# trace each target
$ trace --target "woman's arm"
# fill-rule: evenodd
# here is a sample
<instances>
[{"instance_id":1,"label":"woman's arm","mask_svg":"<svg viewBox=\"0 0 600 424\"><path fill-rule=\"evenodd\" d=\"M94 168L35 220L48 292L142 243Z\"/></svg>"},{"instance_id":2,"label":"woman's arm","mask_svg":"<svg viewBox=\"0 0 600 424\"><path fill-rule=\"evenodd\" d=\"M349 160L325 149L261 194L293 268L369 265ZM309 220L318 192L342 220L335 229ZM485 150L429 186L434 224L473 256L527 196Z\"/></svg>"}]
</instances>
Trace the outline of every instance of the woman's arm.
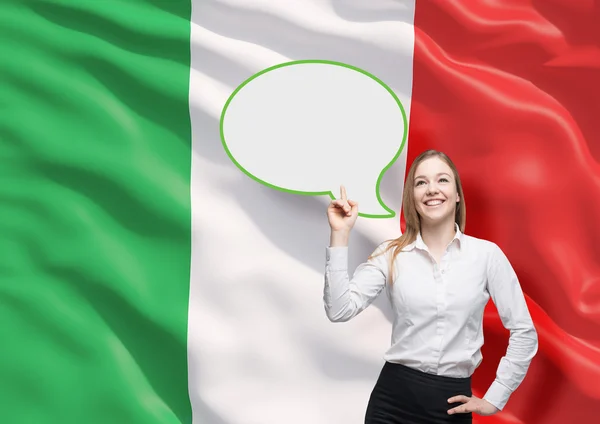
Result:
<instances>
[{"instance_id":1,"label":"woman's arm","mask_svg":"<svg viewBox=\"0 0 600 424\"><path fill-rule=\"evenodd\" d=\"M340 199L334 199L328 207L327 212L329 224L331 229L330 240L330 245L326 250L325 282L323 299L326 313L330 321L335 322L347 321L365 309L375 298L384 286L387 278L387 270L383 254L360 265L356 270L351 280L348 271L348 244L350 233L358 216L358 203L348 199L345 188L340 186Z\"/></svg>"},{"instance_id":2,"label":"woman's arm","mask_svg":"<svg viewBox=\"0 0 600 424\"><path fill-rule=\"evenodd\" d=\"M344 246L331 246L326 249L326 257L324 294L323 299L326 313L329 320L333 322L345 322L357 315L371 304L385 286L387 279L387 262L383 254L377 256L358 266L351 279L348 270L348 245ZM375 251L378 253L381 246Z\"/></svg>"},{"instance_id":3,"label":"woman's arm","mask_svg":"<svg viewBox=\"0 0 600 424\"><path fill-rule=\"evenodd\" d=\"M496 377L483 398L502 411L510 396L514 392L524 379L530 364L538 349L538 340L537 333L530 315L518 278L507 257L499 247L495 244L488 263L488 283L487 288L496 307L504 327L510 331L509 345L506 354L501 359L497 371Z\"/></svg>"}]
</instances>

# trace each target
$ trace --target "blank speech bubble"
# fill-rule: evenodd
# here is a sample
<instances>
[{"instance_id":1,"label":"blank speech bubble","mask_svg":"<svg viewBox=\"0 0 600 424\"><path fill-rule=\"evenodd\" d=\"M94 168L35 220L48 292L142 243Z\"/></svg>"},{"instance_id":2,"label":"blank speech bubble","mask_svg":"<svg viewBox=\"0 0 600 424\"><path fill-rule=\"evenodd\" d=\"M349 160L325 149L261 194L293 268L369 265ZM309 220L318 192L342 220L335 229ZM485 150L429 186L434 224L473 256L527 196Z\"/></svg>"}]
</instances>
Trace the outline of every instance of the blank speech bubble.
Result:
<instances>
[{"instance_id":1,"label":"blank speech bubble","mask_svg":"<svg viewBox=\"0 0 600 424\"><path fill-rule=\"evenodd\" d=\"M253 179L269 187L282 191L306 195L328 195L333 199L337 197L340 185L346 186L348 198L359 202L359 216L371 218L390 218L396 214L382 202L379 192L379 184L384 173L400 155L406 139L407 121L401 102L392 90L378 78L363 70L343 63L320 60L308 60L283 63L263 70L243 82L230 96L223 109L220 122L221 138L226 152L237 167Z\"/></svg>"}]
</instances>

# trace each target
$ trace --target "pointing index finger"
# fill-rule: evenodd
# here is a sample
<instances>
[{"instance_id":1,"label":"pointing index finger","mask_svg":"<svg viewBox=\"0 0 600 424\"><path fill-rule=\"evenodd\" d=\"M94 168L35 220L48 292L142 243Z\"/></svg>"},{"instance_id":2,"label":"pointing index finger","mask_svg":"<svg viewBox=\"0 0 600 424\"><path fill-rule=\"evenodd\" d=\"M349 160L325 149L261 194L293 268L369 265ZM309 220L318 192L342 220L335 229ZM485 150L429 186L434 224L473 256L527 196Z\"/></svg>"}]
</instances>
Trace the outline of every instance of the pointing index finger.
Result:
<instances>
[{"instance_id":1,"label":"pointing index finger","mask_svg":"<svg viewBox=\"0 0 600 424\"><path fill-rule=\"evenodd\" d=\"M345 187L342 184L340 187L341 200L346 201L347 201L347 196Z\"/></svg>"}]
</instances>

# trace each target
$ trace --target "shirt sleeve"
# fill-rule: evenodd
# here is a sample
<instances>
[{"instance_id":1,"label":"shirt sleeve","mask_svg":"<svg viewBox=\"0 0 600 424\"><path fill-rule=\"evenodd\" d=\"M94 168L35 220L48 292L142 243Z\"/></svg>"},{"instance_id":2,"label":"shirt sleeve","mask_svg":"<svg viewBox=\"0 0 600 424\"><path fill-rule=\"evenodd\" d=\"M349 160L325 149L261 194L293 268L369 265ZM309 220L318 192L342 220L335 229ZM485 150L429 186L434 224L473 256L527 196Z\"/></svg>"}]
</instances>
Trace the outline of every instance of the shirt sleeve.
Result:
<instances>
[{"instance_id":1,"label":"shirt sleeve","mask_svg":"<svg viewBox=\"0 0 600 424\"><path fill-rule=\"evenodd\" d=\"M324 294L323 298L325 310L329 320L333 322L345 322L357 315L371 304L385 286L388 272L388 264L385 258L386 254L380 254L382 245L377 248L374 253L379 255L374 257L359 265L350 279L348 270L348 247L326 247L326 261L324 279Z\"/></svg>"},{"instance_id":2,"label":"shirt sleeve","mask_svg":"<svg viewBox=\"0 0 600 424\"><path fill-rule=\"evenodd\" d=\"M488 290L492 299L495 304L504 327L510 331L509 343L506 354L501 359L497 370L496 377L483 398L502 411L510 396L522 382L526 374L530 364L538 349L538 340L537 333L530 315L518 278L507 257L498 246L494 244L494 249L488 264Z\"/></svg>"}]
</instances>

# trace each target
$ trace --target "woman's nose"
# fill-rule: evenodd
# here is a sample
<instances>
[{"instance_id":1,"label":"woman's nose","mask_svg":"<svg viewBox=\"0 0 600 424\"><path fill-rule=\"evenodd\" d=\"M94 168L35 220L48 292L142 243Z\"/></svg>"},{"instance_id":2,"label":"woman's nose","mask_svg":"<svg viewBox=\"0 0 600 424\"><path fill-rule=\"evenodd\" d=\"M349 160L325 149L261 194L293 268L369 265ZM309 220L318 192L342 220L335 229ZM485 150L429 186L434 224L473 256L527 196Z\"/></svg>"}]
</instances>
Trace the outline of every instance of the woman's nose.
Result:
<instances>
[{"instance_id":1,"label":"woman's nose","mask_svg":"<svg viewBox=\"0 0 600 424\"><path fill-rule=\"evenodd\" d=\"M431 194L439 192L438 191L437 186L434 184L429 184L427 188L427 194Z\"/></svg>"}]
</instances>

